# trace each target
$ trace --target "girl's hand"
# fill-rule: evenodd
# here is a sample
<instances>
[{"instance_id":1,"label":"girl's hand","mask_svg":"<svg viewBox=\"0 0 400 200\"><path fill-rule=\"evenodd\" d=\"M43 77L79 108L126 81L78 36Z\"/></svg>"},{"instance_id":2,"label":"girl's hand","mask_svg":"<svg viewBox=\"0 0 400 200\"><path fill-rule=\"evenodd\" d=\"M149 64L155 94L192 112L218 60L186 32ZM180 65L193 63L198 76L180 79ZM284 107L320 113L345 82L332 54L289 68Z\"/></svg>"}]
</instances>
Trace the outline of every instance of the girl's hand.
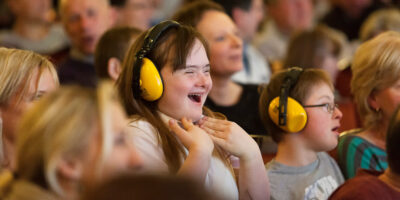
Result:
<instances>
[{"instance_id":1,"label":"girl's hand","mask_svg":"<svg viewBox=\"0 0 400 200\"><path fill-rule=\"evenodd\" d=\"M182 143L189 151L190 152L200 152L204 153L211 154L214 148L214 144L212 140L206 132L202 129L197 126L194 125L191 120L186 120L188 119L184 118L181 120L183 127L182 129L178 124L176 120L172 120L172 118L169 122L169 126L172 131L176 134Z\"/></svg>"},{"instance_id":2,"label":"girl's hand","mask_svg":"<svg viewBox=\"0 0 400 200\"><path fill-rule=\"evenodd\" d=\"M259 148L257 144L240 126L233 122L206 117L202 118L199 123L201 128L205 130L211 137L216 144L220 146L226 151L231 154L238 157L243 161L251 159L255 154L259 154Z\"/></svg>"}]
</instances>

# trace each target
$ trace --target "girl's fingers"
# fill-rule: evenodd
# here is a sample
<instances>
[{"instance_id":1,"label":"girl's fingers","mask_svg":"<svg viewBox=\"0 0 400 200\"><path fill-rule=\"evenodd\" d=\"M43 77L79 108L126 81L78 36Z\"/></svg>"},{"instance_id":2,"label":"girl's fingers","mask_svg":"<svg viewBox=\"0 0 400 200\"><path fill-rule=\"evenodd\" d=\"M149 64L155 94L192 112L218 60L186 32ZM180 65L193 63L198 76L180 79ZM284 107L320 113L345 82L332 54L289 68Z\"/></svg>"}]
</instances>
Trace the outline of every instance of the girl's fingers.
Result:
<instances>
[{"instance_id":1,"label":"girl's fingers","mask_svg":"<svg viewBox=\"0 0 400 200\"><path fill-rule=\"evenodd\" d=\"M215 121L215 119L209 118L208 119L204 121L204 122L201 126L207 127L214 130L218 131L222 131L226 130L227 126L224 121L224 120Z\"/></svg>"},{"instance_id":2,"label":"girl's fingers","mask_svg":"<svg viewBox=\"0 0 400 200\"><path fill-rule=\"evenodd\" d=\"M213 141L214 143L223 148L225 148L226 142L225 140L218 137L213 136L215 135L210 135L210 137Z\"/></svg>"},{"instance_id":3,"label":"girl's fingers","mask_svg":"<svg viewBox=\"0 0 400 200\"><path fill-rule=\"evenodd\" d=\"M208 134L213 136L216 137L223 139L227 138L226 137L226 134L223 132L214 130L207 127L202 127L202 129L206 131Z\"/></svg>"},{"instance_id":4,"label":"girl's fingers","mask_svg":"<svg viewBox=\"0 0 400 200\"><path fill-rule=\"evenodd\" d=\"M182 118L182 121L181 119L183 127L187 130L191 129L194 125L193 124L191 120L187 120L186 118Z\"/></svg>"},{"instance_id":5,"label":"girl's fingers","mask_svg":"<svg viewBox=\"0 0 400 200\"><path fill-rule=\"evenodd\" d=\"M182 142L182 143L186 143L186 142L188 139L187 132L178 125L176 120L171 119L170 121L169 119L169 126L171 130L175 133Z\"/></svg>"}]
</instances>

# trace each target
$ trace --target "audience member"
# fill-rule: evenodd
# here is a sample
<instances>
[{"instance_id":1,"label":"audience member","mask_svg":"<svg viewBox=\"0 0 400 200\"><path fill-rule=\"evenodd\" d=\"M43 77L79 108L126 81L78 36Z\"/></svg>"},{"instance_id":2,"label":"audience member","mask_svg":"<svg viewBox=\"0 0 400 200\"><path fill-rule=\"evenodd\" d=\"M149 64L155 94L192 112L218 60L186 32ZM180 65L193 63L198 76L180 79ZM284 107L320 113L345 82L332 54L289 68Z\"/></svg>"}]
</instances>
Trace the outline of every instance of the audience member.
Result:
<instances>
[{"instance_id":1,"label":"audience member","mask_svg":"<svg viewBox=\"0 0 400 200\"><path fill-rule=\"evenodd\" d=\"M126 26L133 27L137 28L141 30L147 30L151 25L151 21L153 16L154 10L153 1L145 0L110 0L111 6L115 8L116 12L116 19L115 26Z\"/></svg>"},{"instance_id":2,"label":"audience member","mask_svg":"<svg viewBox=\"0 0 400 200\"><path fill-rule=\"evenodd\" d=\"M244 42L243 47L243 60L244 68L240 71L233 75L233 80L238 82L245 83L250 83L257 84L264 83L268 82L271 74L271 71L267 63L265 58L251 43L254 37L262 19L263 19L263 0L213 0L213 1L222 5L227 13L231 18L236 25L238 30L238 34Z\"/></svg>"},{"instance_id":3,"label":"audience member","mask_svg":"<svg viewBox=\"0 0 400 200\"><path fill-rule=\"evenodd\" d=\"M313 10L311 0L264 0L266 7L266 12L267 16L265 22L264 27L257 36L254 41L255 44L260 51L269 62L274 63L275 61L282 62L286 53L289 40L293 33L297 31L306 30L312 26Z\"/></svg>"},{"instance_id":4,"label":"audience member","mask_svg":"<svg viewBox=\"0 0 400 200\"><path fill-rule=\"evenodd\" d=\"M117 27L109 30L104 33L101 37L96 47L95 54L95 66L97 77L101 79L110 79L116 81L122 69L121 68L122 62L126 53L126 52L131 45L140 34L141 32L139 29L131 27Z\"/></svg>"},{"instance_id":5,"label":"audience member","mask_svg":"<svg viewBox=\"0 0 400 200\"><path fill-rule=\"evenodd\" d=\"M199 33L189 26L180 25L173 21L166 21L143 33L135 42L130 49L123 63L123 71L117 81L120 95L126 109L132 120L129 126L129 130L135 144L144 159L144 168L150 171L160 173L170 173L192 178L205 185L213 193L225 199L238 199L239 197L247 199L267 199L269 186L261 155L256 142L242 129L234 123L212 118L213 113L202 107L212 86L210 75L210 66L208 55L207 43ZM230 161L226 159L228 155L238 156L240 163L237 187ZM160 75L158 79L162 83L157 90L151 88L155 81L149 78ZM148 64L152 61L157 68L149 73L146 73L155 67ZM191 122L200 123L203 130ZM209 117L203 118L201 124L199 121L204 115Z\"/></svg>"},{"instance_id":6,"label":"audience member","mask_svg":"<svg viewBox=\"0 0 400 200\"><path fill-rule=\"evenodd\" d=\"M85 86L94 86L96 83L96 77L94 65L94 54L97 43L103 33L114 24L114 20L108 0L60 0L59 9L62 22L67 33L72 42L72 46L68 58L59 65L58 72L61 84L79 84Z\"/></svg>"},{"instance_id":7,"label":"audience member","mask_svg":"<svg viewBox=\"0 0 400 200\"><path fill-rule=\"evenodd\" d=\"M399 108L397 108L392 117L389 124L388 131L386 135L386 145L388 168L383 172L378 172L364 169L357 172L357 176L347 181L333 193L329 199L334 200L367 200L384 199L391 200L400 199L400 155L398 149L400 142L400 115Z\"/></svg>"},{"instance_id":8,"label":"audience member","mask_svg":"<svg viewBox=\"0 0 400 200\"><path fill-rule=\"evenodd\" d=\"M341 31L345 33L349 40L350 41L356 40L359 35L360 28L365 19L374 11L382 7L384 5L380 1L374 0L333 0L331 11L322 19L322 22L331 27Z\"/></svg>"},{"instance_id":9,"label":"audience member","mask_svg":"<svg viewBox=\"0 0 400 200\"><path fill-rule=\"evenodd\" d=\"M56 71L52 63L42 56L31 51L14 49L0 48L0 116L2 123L2 128L0 132L2 136L0 148L0 168L15 169L15 147L18 136L16 132L17 126L23 113L36 101L48 92L54 90L58 85L58 80Z\"/></svg>"},{"instance_id":10,"label":"audience member","mask_svg":"<svg viewBox=\"0 0 400 200\"><path fill-rule=\"evenodd\" d=\"M260 100L260 105L261 115L266 126L273 138L278 144L278 149L276 157L266 165L270 182L271 199L327 199L332 192L345 181L336 162L324 151L329 151L335 148L338 141L340 121L342 114L335 104L333 92L334 88L328 75L323 71L319 69L312 69L290 68L273 76L267 87L263 89Z\"/></svg>"},{"instance_id":11,"label":"audience member","mask_svg":"<svg viewBox=\"0 0 400 200\"><path fill-rule=\"evenodd\" d=\"M351 130L343 134L339 141L338 150L339 164L345 177L348 179L354 176L358 168L382 171L387 168L387 161L385 149L385 139L390 117L400 102L400 91L398 90L400 83L400 33L394 32L387 32L362 44L358 49L354 57L351 68L352 72L351 88L358 111L364 125L362 129Z\"/></svg>"},{"instance_id":12,"label":"audience member","mask_svg":"<svg viewBox=\"0 0 400 200\"><path fill-rule=\"evenodd\" d=\"M188 178L169 175L122 175L105 182L88 193L82 200L115 200L113 199L124 200L138 199L147 200L158 200L162 199L167 200L217 200L217 198L208 193L202 185Z\"/></svg>"},{"instance_id":13,"label":"audience member","mask_svg":"<svg viewBox=\"0 0 400 200\"><path fill-rule=\"evenodd\" d=\"M223 114L231 121L235 122L240 126L244 128L248 133L256 135L265 135L266 131L258 114L258 105L259 94L257 85L235 83L231 78L234 74L243 69L242 50L243 52L243 43L240 37L238 37L238 31L234 23L218 4L212 2L200 1L192 4L188 4L182 8L174 15L173 19L183 24L186 24L196 28L203 36L209 44L210 52L211 77L213 82L213 86L207 99L205 105L212 110Z\"/></svg>"},{"instance_id":14,"label":"audience member","mask_svg":"<svg viewBox=\"0 0 400 200\"><path fill-rule=\"evenodd\" d=\"M344 43L345 43L345 37L338 32L328 27L324 26L317 26L316 28L299 32L292 37L289 43L288 48L284 62L284 67L289 68L295 66L302 68L318 68L322 69L327 72L330 77L332 81L336 80L336 77L339 70L338 63Z\"/></svg>"},{"instance_id":15,"label":"audience member","mask_svg":"<svg viewBox=\"0 0 400 200\"><path fill-rule=\"evenodd\" d=\"M7 3L11 11L15 18L12 29L0 31L0 45L2 46L30 50L40 54L53 55L67 50L69 46L69 41L62 27L54 21L55 16L51 0L41 0L37 1L27 0L6 0Z\"/></svg>"},{"instance_id":16,"label":"audience member","mask_svg":"<svg viewBox=\"0 0 400 200\"><path fill-rule=\"evenodd\" d=\"M128 136L124 131L126 120L122 107L117 102L117 96L112 93L114 87L110 84L102 84L98 90L73 86L68 86L48 95L35 104L24 116L18 132L17 153L17 166L12 178L9 171L2 175L1 198L13 200L26 199L40 200L47 199L77 199L80 194L98 182L109 178L124 171L138 169L141 165L141 159L128 141Z\"/></svg>"}]
</instances>

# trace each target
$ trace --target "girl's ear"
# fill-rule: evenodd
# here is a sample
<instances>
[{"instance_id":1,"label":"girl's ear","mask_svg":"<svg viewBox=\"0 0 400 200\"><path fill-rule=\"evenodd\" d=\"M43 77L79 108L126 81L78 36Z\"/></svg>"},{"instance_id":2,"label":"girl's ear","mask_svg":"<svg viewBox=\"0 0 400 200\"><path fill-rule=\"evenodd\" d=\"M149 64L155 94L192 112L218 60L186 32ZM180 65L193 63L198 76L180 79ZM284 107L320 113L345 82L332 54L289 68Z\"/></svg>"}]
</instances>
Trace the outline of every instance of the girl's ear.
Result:
<instances>
[{"instance_id":1,"label":"girl's ear","mask_svg":"<svg viewBox=\"0 0 400 200\"><path fill-rule=\"evenodd\" d=\"M62 158L58 161L57 166L57 174L58 174L65 179L70 180L78 180L81 178L83 171L83 163L81 160L74 158L75 159L69 158Z\"/></svg>"},{"instance_id":2,"label":"girl's ear","mask_svg":"<svg viewBox=\"0 0 400 200\"><path fill-rule=\"evenodd\" d=\"M374 110L378 110L380 107L380 106L377 100L376 99L376 92L373 92L368 96L367 101L370 107Z\"/></svg>"},{"instance_id":3,"label":"girl's ear","mask_svg":"<svg viewBox=\"0 0 400 200\"><path fill-rule=\"evenodd\" d=\"M120 60L114 57L111 57L108 61L108 70L107 68L108 73L112 80L116 81L118 79L119 75L121 72L121 64Z\"/></svg>"}]
</instances>

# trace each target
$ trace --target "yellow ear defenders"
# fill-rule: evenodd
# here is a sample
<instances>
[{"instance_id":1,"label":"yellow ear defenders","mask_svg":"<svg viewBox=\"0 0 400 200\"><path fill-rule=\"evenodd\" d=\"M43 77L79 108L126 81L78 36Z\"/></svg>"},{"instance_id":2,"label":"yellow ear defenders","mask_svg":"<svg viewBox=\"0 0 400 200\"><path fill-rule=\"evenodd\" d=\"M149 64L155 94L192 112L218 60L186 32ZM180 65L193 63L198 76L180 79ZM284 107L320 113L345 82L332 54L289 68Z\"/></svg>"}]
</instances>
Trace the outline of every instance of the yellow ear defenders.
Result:
<instances>
[{"instance_id":1,"label":"yellow ear defenders","mask_svg":"<svg viewBox=\"0 0 400 200\"><path fill-rule=\"evenodd\" d=\"M134 98L142 98L148 101L156 101L162 96L163 92L163 82L160 74L157 68L153 62L148 58L146 58L150 53L154 47L159 37L166 31L171 28L180 26L180 24L174 21L164 21L152 27L145 36L143 45L141 49L137 52L135 56L136 58L133 69L133 77L132 90Z\"/></svg>"},{"instance_id":2,"label":"yellow ear defenders","mask_svg":"<svg viewBox=\"0 0 400 200\"><path fill-rule=\"evenodd\" d=\"M301 131L305 126L307 122L307 115L305 110L301 104L297 101L289 96L291 88L295 86L297 81L299 77L303 71L303 69L297 67L293 67L289 69L283 81L280 91L280 96L275 98L270 102L268 110L269 115L272 121L279 127L284 131L293 133Z\"/></svg>"}]
</instances>

